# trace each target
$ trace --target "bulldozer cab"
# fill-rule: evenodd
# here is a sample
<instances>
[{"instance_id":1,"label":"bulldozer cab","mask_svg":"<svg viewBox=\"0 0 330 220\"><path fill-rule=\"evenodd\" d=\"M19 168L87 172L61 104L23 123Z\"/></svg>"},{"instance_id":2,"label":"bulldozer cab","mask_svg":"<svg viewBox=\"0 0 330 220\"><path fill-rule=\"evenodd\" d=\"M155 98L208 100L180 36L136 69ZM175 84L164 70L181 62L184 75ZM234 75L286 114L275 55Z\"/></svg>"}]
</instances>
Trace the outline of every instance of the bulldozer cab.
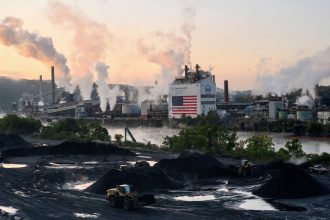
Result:
<instances>
[{"instance_id":1,"label":"bulldozer cab","mask_svg":"<svg viewBox=\"0 0 330 220\"><path fill-rule=\"evenodd\" d=\"M120 191L120 192L125 193L131 193L131 189L130 185L126 184L122 184L124 185L119 185L118 187Z\"/></svg>"}]
</instances>

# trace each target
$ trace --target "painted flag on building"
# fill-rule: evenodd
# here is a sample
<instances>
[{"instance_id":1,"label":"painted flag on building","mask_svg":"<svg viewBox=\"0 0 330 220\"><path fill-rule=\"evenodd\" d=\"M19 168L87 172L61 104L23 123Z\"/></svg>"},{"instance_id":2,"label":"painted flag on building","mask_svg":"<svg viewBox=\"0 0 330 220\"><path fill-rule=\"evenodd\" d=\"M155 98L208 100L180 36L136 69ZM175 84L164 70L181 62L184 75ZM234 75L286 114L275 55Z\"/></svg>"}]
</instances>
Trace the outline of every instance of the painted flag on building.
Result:
<instances>
[{"instance_id":1,"label":"painted flag on building","mask_svg":"<svg viewBox=\"0 0 330 220\"><path fill-rule=\"evenodd\" d=\"M173 96L172 99L172 114L180 115L184 114L186 115L190 115L197 114L197 96Z\"/></svg>"}]
</instances>

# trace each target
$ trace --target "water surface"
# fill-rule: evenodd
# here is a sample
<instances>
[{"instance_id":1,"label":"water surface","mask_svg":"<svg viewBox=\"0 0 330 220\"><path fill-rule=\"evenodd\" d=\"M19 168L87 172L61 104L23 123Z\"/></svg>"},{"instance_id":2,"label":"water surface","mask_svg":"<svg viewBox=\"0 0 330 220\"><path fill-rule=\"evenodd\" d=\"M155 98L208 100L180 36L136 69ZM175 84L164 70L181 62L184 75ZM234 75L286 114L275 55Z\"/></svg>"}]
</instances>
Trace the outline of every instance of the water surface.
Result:
<instances>
[{"instance_id":1,"label":"water surface","mask_svg":"<svg viewBox=\"0 0 330 220\"><path fill-rule=\"evenodd\" d=\"M159 128L147 127L138 127L134 128L129 128L137 141L140 142L146 143L150 141L150 143L158 145L162 145L163 139L167 136L171 136L175 135L179 133L180 129L173 129L166 127ZM302 145L303 149L306 153L313 153L320 154L324 152L330 153L330 141L305 140L301 140ZM284 136L288 135L284 133L264 133L272 137L275 149L280 149L278 148L284 147L285 144L289 139ZM108 131L113 138L115 134L122 134L124 137L124 128L112 127L107 127ZM238 132L238 136L239 140L243 140L248 138L256 134L262 134L259 132Z\"/></svg>"}]
</instances>

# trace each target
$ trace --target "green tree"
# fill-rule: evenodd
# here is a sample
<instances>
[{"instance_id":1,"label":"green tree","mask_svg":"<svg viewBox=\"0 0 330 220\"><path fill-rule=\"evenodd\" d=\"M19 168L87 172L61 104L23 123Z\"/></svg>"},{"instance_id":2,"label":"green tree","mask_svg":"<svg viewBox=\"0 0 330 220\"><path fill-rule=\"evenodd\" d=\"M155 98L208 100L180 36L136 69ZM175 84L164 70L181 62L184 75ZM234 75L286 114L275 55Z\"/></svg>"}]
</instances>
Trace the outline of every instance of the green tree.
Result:
<instances>
[{"instance_id":1,"label":"green tree","mask_svg":"<svg viewBox=\"0 0 330 220\"><path fill-rule=\"evenodd\" d=\"M123 135L119 134L115 134L115 136L114 137L118 145L121 145L122 143Z\"/></svg>"},{"instance_id":2,"label":"green tree","mask_svg":"<svg viewBox=\"0 0 330 220\"><path fill-rule=\"evenodd\" d=\"M314 165L317 164L323 164L329 166L330 166L330 154L325 152L320 155L316 154L312 154L308 155L309 161L310 163Z\"/></svg>"},{"instance_id":3,"label":"green tree","mask_svg":"<svg viewBox=\"0 0 330 220\"><path fill-rule=\"evenodd\" d=\"M280 160L285 161L289 160L291 157L289 151L283 148L280 148L276 153L276 160Z\"/></svg>"},{"instance_id":4,"label":"green tree","mask_svg":"<svg viewBox=\"0 0 330 220\"><path fill-rule=\"evenodd\" d=\"M289 154L292 156L297 157L301 157L305 156L305 154L303 150L302 149L302 144L300 143L299 139L295 138L289 141L285 144L285 149L287 149Z\"/></svg>"},{"instance_id":5,"label":"green tree","mask_svg":"<svg viewBox=\"0 0 330 220\"><path fill-rule=\"evenodd\" d=\"M179 134L171 137L167 136L164 139L163 144L173 150L180 151L190 149L199 150L206 153L224 153L227 151L231 151L235 148L237 139L237 135L235 131L230 131L221 127L214 125L199 125L188 128L182 129Z\"/></svg>"},{"instance_id":6,"label":"green tree","mask_svg":"<svg viewBox=\"0 0 330 220\"><path fill-rule=\"evenodd\" d=\"M245 151L245 154L248 158L256 160L267 161L276 159L275 150L273 146L272 139L270 136L266 135L254 135L246 140L247 144Z\"/></svg>"},{"instance_id":7,"label":"green tree","mask_svg":"<svg viewBox=\"0 0 330 220\"><path fill-rule=\"evenodd\" d=\"M87 124L84 120L64 119L50 125L42 127L39 134L42 138L54 139L71 140L77 140L92 141L96 140L103 141L111 141L111 137L108 133L107 129L102 127L100 124L96 123Z\"/></svg>"},{"instance_id":8,"label":"green tree","mask_svg":"<svg viewBox=\"0 0 330 220\"><path fill-rule=\"evenodd\" d=\"M32 134L39 131L42 125L40 121L32 118L30 117L24 118L26 117L20 117L16 115L12 114L10 114L0 119L0 131L7 133L13 134L28 135Z\"/></svg>"},{"instance_id":9,"label":"green tree","mask_svg":"<svg viewBox=\"0 0 330 220\"><path fill-rule=\"evenodd\" d=\"M93 123L89 125L89 131L90 139L95 140L105 141L107 142L111 141L111 137L108 133L107 129L103 127L96 123Z\"/></svg>"}]
</instances>

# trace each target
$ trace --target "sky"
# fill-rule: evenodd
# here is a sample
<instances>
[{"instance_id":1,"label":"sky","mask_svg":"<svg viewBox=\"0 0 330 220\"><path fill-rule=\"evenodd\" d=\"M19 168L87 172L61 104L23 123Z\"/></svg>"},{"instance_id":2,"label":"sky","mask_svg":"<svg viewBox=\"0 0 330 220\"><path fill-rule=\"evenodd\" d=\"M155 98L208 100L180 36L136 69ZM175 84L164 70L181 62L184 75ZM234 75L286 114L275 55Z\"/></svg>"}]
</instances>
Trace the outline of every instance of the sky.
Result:
<instances>
[{"instance_id":1,"label":"sky","mask_svg":"<svg viewBox=\"0 0 330 220\"><path fill-rule=\"evenodd\" d=\"M181 44L170 40L179 40L186 37L182 31L182 26L187 22L194 27L191 32L190 61L192 65L199 64L203 69L210 70L216 77L217 87L223 87L223 80L229 80L230 88L237 90L254 89L261 74L276 74L280 69L289 67L298 61L327 49L330 45L330 1L320 0L195 0L73 0L59 1L37 0L0 0L0 21L9 16L22 19L24 30L45 37L50 37L56 50L67 58L67 65L71 70L72 83L77 83L89 77L91 81L96 81L97 75L93 70L92 66L99 62L105 63L109 68L109 82L114 83L125 83L135 85L149 85L164 76L164 65L168 68L172 61L165 56L170 49L174 49L175 57L180 55ZM0 74L16 78L37 79L40 74L47 80L50 76L50 69L49 62L44 62L18 53L16 47L0 44ZM84 21L82 25L94 26L87 30L87 34L75 33L65 19L59 15L51 16L55 13L52 5L59 2L69 8ZM185 8L191 9L194 13L188 18L182 15ZM328 82L323 74L322 82ZM171 72L170 77L178 74ZM85 69L89 69L92 73L87 73ZM143 41L143 47L138 43Z\"/></svg>"}]
</instances>

